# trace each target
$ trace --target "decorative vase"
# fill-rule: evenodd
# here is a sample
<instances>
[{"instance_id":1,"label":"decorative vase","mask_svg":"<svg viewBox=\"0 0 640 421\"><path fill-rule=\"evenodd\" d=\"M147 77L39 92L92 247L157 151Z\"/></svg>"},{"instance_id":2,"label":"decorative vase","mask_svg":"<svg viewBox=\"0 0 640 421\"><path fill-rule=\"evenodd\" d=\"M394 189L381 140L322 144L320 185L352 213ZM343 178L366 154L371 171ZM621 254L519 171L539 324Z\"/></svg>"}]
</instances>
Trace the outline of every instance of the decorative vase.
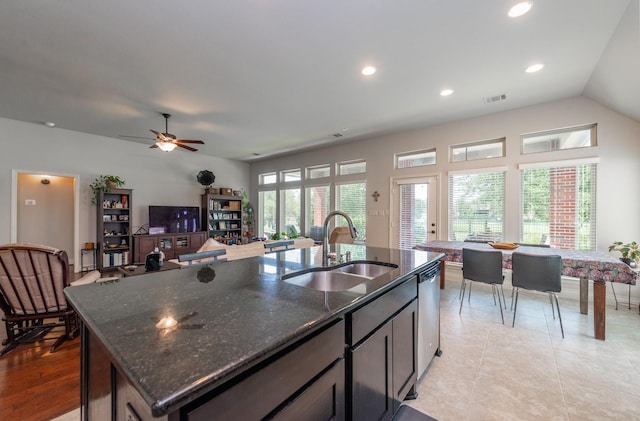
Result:
<instances>
[{"instance_id":1,"label":"decorative vase","mask_svg":"<svg viewBox=\"0 0 640 421\"><path fill-rule=\"evenodd\" d=\"M620 258L621 261L626 264L630 266L631 264L631 260L630 258L626 258L622 257L624 258Z\"/></svg>"}]
</instances>

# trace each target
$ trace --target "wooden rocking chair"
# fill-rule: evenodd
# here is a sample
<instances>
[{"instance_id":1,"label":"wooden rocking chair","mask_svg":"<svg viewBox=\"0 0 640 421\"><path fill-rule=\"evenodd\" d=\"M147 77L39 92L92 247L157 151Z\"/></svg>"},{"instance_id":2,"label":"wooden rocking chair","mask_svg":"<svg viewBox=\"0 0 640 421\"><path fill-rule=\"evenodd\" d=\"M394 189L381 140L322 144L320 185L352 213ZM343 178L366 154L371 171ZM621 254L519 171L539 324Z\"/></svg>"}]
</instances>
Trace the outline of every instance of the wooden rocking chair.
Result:
<instances>
[{"instance_id":1,"label":"wooden rocking chair","mask_svg":"<svg viewBox=\"0 0 640 421\"><path fill-rule=\"evenodd\" d=\"M63 290L69 283L69 268L68 257L65 251L41 245L31 244L8 244L0 246L0 307L4 313L3 319L8 337L3 343L4 347L0 352L0 356L9 352L21 343L34 341L42 338L54 327L64 326L64 334L57 338L51 349L51 353L67 339L72 339L80 332L77 316L66 300Z\"/></svg>"}]
</instances>

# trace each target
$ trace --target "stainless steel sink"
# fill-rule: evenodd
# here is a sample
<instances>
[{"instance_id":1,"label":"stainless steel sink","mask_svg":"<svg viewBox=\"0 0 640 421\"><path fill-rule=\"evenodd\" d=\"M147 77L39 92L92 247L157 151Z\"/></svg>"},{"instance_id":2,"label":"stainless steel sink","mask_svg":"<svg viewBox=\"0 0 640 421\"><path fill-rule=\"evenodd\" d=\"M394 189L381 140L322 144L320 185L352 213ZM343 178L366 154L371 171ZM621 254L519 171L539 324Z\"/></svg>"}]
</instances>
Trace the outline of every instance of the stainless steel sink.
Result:
<instances>
[{"instance_id":1,"label":"stainless steel sink","mask_svg":"<svg viewBox=\"0 0 640 421\"><path fill-rule=\"evenodd\" d=\"M293 284L322 291L346 291L397 268L397 265L381 263L358 262L348 264L335 267L318 268L307 270L297 273L288 274L282 277L283 281Z\"/></svg>"},{"instance_id":2,"label":"stainless steel sink","mask_svg":"<svg viewBox=\"0 0 640 421\"><path fill-rule=\"evenodd\" d=\"M380 264L372 263L359 262L355 263L352 263L344 266L343 265L333 270L363 276L370 278L374 278L389 272L397 268L397 265L389 264Z\"/></svg>"},{"instance_id":3,"label":"stainless steel sink","mask_svg":"<svg viewBox=\"0 0 640 421\"><path fill-rule=\"evenodd\" d=\"M321 291L344 291L352 288L371 279L371 278L342 272L326 270L328 271L317 271L309 272L283 279L286 282L305 287L315 289Z\"/></svg>"}]
</instances>

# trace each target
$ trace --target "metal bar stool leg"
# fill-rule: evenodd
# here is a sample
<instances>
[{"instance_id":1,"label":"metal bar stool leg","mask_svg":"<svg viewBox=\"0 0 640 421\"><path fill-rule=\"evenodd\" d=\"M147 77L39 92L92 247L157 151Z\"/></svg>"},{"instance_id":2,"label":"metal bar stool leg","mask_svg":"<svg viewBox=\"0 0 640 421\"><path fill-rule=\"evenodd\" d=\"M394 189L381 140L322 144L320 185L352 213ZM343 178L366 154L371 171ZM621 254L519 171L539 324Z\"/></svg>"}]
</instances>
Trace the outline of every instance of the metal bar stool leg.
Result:
<instances>
[{"instance_id":1,"label":"metal bar stool leg","mask_svg":"<svg viewBox=\"0 0 640 421\"><path fill-rule=\"evenodd\" d=\"M460 302L459 314L461 314L462 307L464 299L464 295L466 288L466 279L463 278L462 283L462 289L461 287L462 296Z\"/></svg>"},{"instance_id":2,"label":"metal bar stool leg","mask_svg":"<svg viewBox=\"0 0 640 421\"><path fill-rule=\"evenodd\" d=\"M618 302L615 290L613 283L614 282L611 282L611 286L614 297L615 302L616 304L615 309L618 310Z\"/></svg>"},{"instance_id":3,"label":"metal bar stool leg","mask_svg":"<svg viewBox=\"0 0 640 421\"><path fill-rule=\"evenodd\" d=\"M499 296L498 297L498 303L500 308L502 324L504 325L504 317L503 313L502 304L500 297L500 293L498 289L497 291L497 285L493 284L492 285L492 289L494 292L494 301L495 299L495 295Z\"/></svg>"},{"instance_id":4,"label":"metal bar stool leg","mask_svg":"<svg viewBox=\"0 0 640 421\"><path fill-rule=\"evenodd\" d=\"M554 298L555 298L558 316L560 323L562 338L564 338L564 332L563 327L560 310L559 305L559 303L557 295L554 292L553 294Z\"/></svg>"},{"instance_id":5,"label":"metal bar stool leg","mask_svg":"<svg viewBox=\"0 0 640 421\"><path fill-rule=\"evenodd\" d=\"M519 292L519 288L516 288L515 295L515 304L513 307L514 310L514 314L512 323L512 327L516 326L515 325L515 322L517 310L517 304ZM512 300L512 304L514 304L514 303Z\"/></svg>"}]
</instances>

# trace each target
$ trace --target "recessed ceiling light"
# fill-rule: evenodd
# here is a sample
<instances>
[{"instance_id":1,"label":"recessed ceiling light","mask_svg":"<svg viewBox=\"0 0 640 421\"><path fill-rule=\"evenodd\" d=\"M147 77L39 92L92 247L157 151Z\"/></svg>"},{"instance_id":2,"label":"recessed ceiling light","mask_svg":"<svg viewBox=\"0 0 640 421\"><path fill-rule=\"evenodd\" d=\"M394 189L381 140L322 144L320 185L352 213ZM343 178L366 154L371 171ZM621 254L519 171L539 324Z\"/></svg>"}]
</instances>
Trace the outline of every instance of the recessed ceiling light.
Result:
<instances>
[{"instance_id":1,"label":"recessed ceiling light","mask_svg":"<svg viewBox=\"0 0 640 421\"><path fill-rule=\"evenodd\" d=\"M443 89L440 93L440 95L444 97L452 95L455 92L451 89Z\"/></svg>"},{"instance_id":2,"label":"recessed ceiling light","mask_svg":"<svg viewBox=\"0 0 640 421\"><path fill-rule=\"evenodd\" d=\"M544 66L544 65L540 63L537 63L527 67L525 71L528 73L534 73L540 71Z\"/></svg>"},{"instance_id":3,"label":"recessed ceiling light","mask_svg":"<svg viewBox=\"0 0 640 421\"><path fill-rule=\"evenodd\" d=\"M46 126L51 128L55 127L55 123L53 122L44 122L44 126L45 124Z\"/></svg>"},{"instance_id":4,"label":"recessed ceiling light","mask_svg":"<svg viewBox=\"0 0 640 421\"><path fill-rule=\"evenodd\" d=\"M518 3L511 8L508 13L509 17L518 17L523 15L527 13L531 8L534 2L530 1L523 1Z\"/></svg>"},{"instance_id":5,"label":"recessed ceiling light","mask_svg":"<svg viewBox=\"0 0 640 421\"><path fill-rule=\"evenodd\" d=\"M367 66L362 69L362 74L366 76L369 76L374 74L375 72L376 74L376 68L372 66Z\"/></svg>"}]
</instances>

